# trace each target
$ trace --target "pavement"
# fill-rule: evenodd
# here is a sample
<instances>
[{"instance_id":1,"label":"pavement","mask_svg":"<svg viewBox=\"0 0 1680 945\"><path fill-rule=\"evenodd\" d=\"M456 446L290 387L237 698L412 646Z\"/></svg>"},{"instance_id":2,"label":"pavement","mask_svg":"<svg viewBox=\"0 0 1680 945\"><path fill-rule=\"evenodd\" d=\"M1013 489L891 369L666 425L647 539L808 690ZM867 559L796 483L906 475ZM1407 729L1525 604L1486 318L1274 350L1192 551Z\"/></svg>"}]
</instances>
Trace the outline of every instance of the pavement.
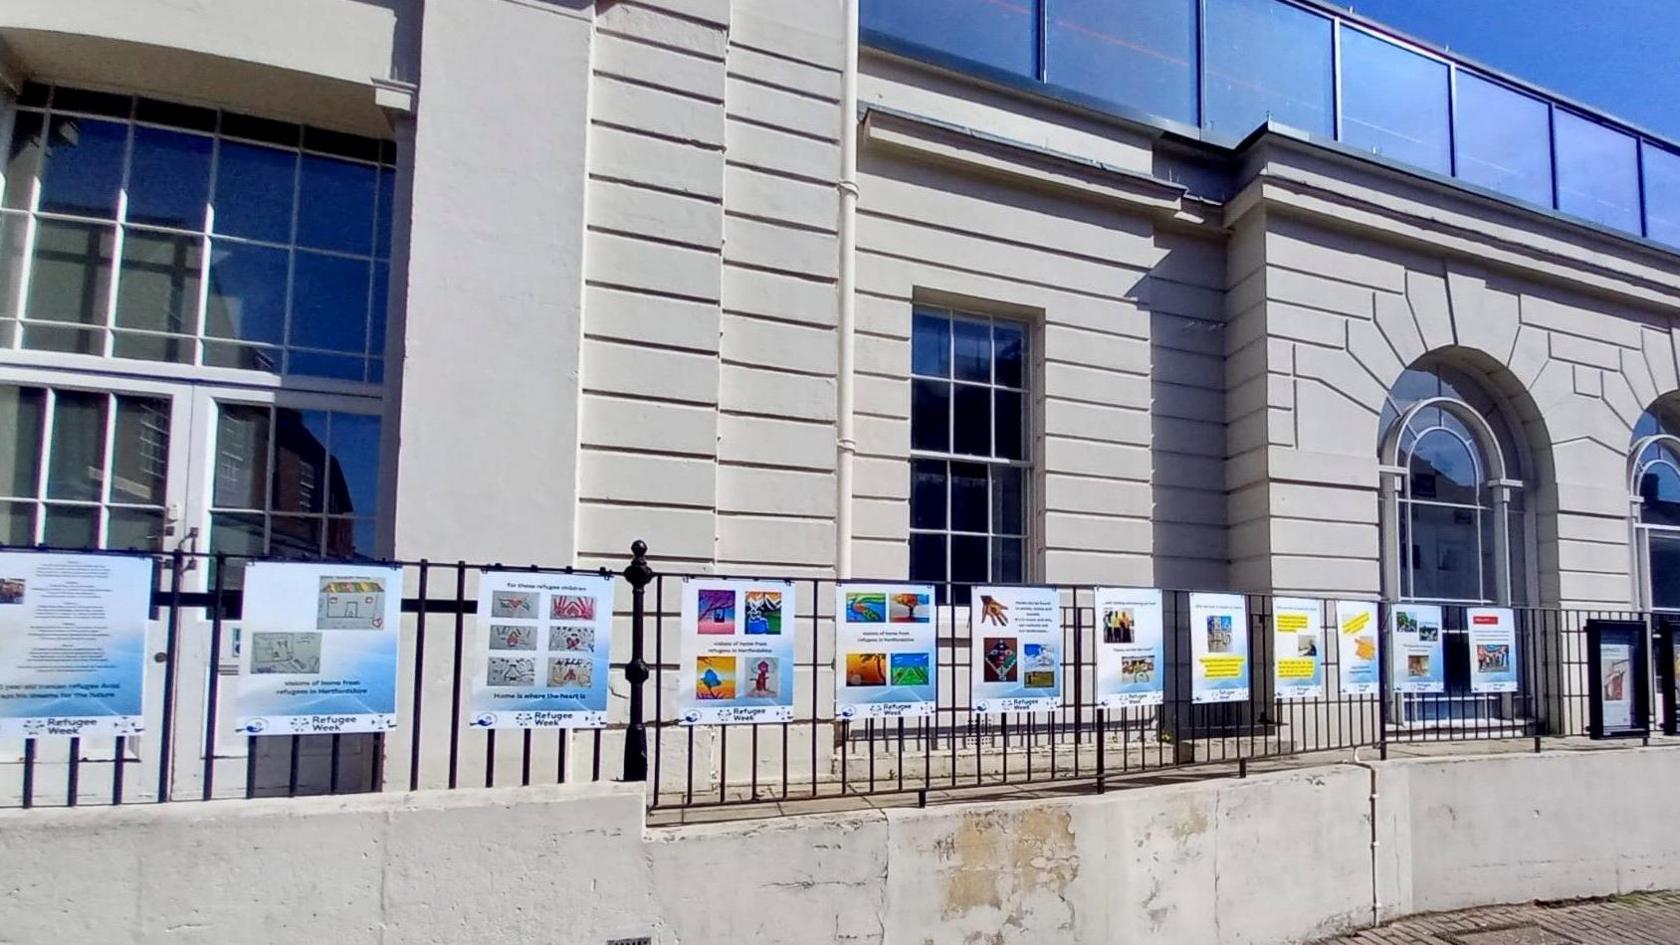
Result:
<instances>
[{"instance_id":1,"label":"pavement","mask_svg":"<svg viewBox=\"0 0 1680 945\"><path fill-rule=\"evenodd\" d=\"M1680 945L1680 891L1619 896L1606 899L1496 907L1409 918L1385 926L1326 941L1321 945Z\"/></svg>"}]
</instances>

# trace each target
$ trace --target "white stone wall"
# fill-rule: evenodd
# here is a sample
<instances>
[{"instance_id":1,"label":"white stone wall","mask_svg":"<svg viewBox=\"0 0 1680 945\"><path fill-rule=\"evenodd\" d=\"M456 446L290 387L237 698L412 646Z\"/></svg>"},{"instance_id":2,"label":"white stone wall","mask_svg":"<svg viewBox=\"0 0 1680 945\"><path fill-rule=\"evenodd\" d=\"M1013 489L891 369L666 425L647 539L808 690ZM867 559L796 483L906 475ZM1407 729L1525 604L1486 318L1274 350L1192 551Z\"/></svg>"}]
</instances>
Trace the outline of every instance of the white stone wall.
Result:
<instances>
[{"instance_id":1,"label":"white stone wall","mask_svg":"<svg viewBox=\"0 0 1680 945\"><path fill-rule=\"evenodd\" d=\"M800 11L768 0L641 0L600 5L592 91L578 544L582 558L620 564L632 540L646 538L667 570L832 570L834 506L837 216L840 27L837 4Z\"/></svg>"},{"instance_id":2,"label":"white stone wall","mask_svg":"<svg viewBox=\"0 0 1680 945\"><path fill-rule=\"evenodd\" d=\"M1297 591L1379 591L1378 423L1386 393L1404 368L1430 353L1481 377L1517 421L1526 501L1534 511L1534 541L1528 556L1536 571L1538 604L1627 607L1637 598L1629 573L1627 460L1632 427L1644 410L1676 390L1675 318L1680 312L1680 282L1670 254L1401 178L1352 161L1337 161L1280 143L1255 156L1256 175L1227 212L1231 229L1230 466L1234 572L1243 587Z\"/></svg>"},{"instance_id":3,"label":"white stone wall","mask_svg":"<svg viewBox=\"0 0 1680 945\"><path fill-rule=\"evenodd\" d=\"M1334 766L1078 796L833 813L648 830L637 786L604 785L0 813L9 855L0 860L0 922L19 945L100 941L188 945L248 941L256 928L266 943L479 945L539 941L594 943L644 935L659 945L718 945L742 941L916 945L955 943L1300 943L1409 914L1504 902L1611 895L1680 886L1680 830L1670 818L1644 816L1667 806L1667 789L1680 774L1680 753L1659 748L1410 760Z\"/></svg>"}]
</instances>

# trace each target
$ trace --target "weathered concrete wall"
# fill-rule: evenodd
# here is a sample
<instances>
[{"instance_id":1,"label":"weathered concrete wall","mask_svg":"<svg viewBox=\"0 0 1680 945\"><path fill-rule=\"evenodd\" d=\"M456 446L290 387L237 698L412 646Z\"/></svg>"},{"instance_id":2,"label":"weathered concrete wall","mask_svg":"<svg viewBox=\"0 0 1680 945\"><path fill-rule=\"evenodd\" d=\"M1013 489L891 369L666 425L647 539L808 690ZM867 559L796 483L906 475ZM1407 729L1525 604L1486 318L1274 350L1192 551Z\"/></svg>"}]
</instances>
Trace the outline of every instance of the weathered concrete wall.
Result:
<instances>
[{"instance_id":1,"label":"weathered concrete wall","mask_svg":"<svg viewBox=\"0 0 1680 945\"><path fill-rule=\"evenodd\" d=\"M1370 770L1349 765L1068 798L837 814L645 831L640 790L614 785L0 813L8 856L0 860L0 925L5 942L219 943L247 941L258 928L265 943L595 943L644 934L665 945L761 941L783 943L1278 943L1302 941L1369 923L1374 892L1386 917L1476 904L1680 886L1680 825L1628 813L1662 809L1661 792L1680 775L1680 752L1654 749L1378 762L1377 860L1371 849Z\"/></svg>"},{"instance_id":2,"label":"weathered concrete wall","mask_svg":"<svg viewBox=\"0 0 1680 945\"><path fill-rule=\"evenodd\" d=\"M1410 822L1409 912L1445 911L1483 903L1592 896L1680 887L1680 822L1664 813L1671 805L1680 759L1665 749L1410 761L1387 769L1381 781L1382 803L1399 807Z\"/></svg>"}]
</instances>

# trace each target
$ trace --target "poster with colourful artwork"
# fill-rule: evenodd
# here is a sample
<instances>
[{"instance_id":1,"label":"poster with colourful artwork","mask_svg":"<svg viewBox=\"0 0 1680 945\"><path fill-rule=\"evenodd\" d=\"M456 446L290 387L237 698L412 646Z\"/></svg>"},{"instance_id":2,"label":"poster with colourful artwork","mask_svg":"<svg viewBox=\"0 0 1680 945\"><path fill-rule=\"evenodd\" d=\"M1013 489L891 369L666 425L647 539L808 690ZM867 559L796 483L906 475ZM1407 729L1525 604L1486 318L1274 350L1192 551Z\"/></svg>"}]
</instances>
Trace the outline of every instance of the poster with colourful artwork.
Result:
<instances>
[{"instance_id":1,"label":"poster with colourful artwork","mask_svg":"<svg viewBox=\"0 0 1680 945\"><path fill-rule=\"evenodd\" d=\"M1157 589L1135 588L1097 588L1095 592L1097 688L1096 699L1098 705L1107 708L1160 705L1163 701L1166 667L1164 657L1162 592Z\"/></svg>"},{"instance_id":2,"label":"poster with colourful artwork","mask_svg":"<svg viewBox=\"0 0 1680 945\"><path fill-rule=\"evenodd\" d=\"M1247 616L1243 595L1197 593L1190 595L1192 678L1192 699L1194 703L1244 702L1250 697L1250 680Z\"/></svg>"},{"instance_id":3,"label":"poster with colourful artwork","mask_svg":"<svg viewBox=\"0 0 1680 945\"><path fill-rule=\"evenodd\" d=\"M741 724L787 722L793 720L796 594L793 582L689 578L682 585L681 618L684 639L678 698L678 721L683 724Z\"/></svg>"},{"instance_id":4,"label":"poster with colourful artwork","mask_svg":"<svg viewBox=\"0 0 1680 945\"><path fill-rule=\"evenodd\" d=\"M1316 700L1324 698L1323 661L1324 636L1323 601L1312 599L1279 597L1273 600L1274 693L1276 699L1283 702Z\"/></svg>"},{"instance_id":5,"label":"poster with colourful artwork","mask_svg":"<svg viewBox=\"0 0 1680 945\"><path fill-rule=\"evenodd\" d=\"M930 585L840 583L836 587L836 719L855 720L928 716L936 712L937 660L934 588Z\"/></svg>"},{"instance_id":6,"label":"poster with colourful artwork","mask_svg":"<svg viewBox=\"0 0 1680 945\"><path fill-rule=\"evenodd\" d=\"M477 616L480 643L473 664L473 680L466 712L469 725L482 728L600 728L606 724L614 583L611 576L520 571L487 571L480 577Z\"/></svg>"},{"instance_id":7,"label":"poster with colourful artwork","mask_svg":"<svg viewBox=\"0 0 1680 945\"><path fill-rule=\"evenodd\" d=\"M246 566L236 723L239 732L254 736L380 732L396 728L396 692L402 577L400 569L347 564L255 562Z\"/></svg>"},{"instance_id":8,"label":"poster with colourful artwork","mask_svg":"<svg viewBox=\"0 0 1680 945\"><path fill-rule=\"evenodd\" d=\"M1507 608L1469 608L1466 612L1468 643L1471 652L1470 669L1471 691L1478 693L1505 693L1518 691L1517 668L1516 664L1517 650L1514 612Z\"/></svg>"},{"instance_id":9,"label":"poster with colourful artwork","mask_svg":"<svg viewBox=\"0 0 1680 945\"><path fill-rule=\"evenodd\" d=\"M1054 587L983 587L973 588L970 608L971 698L974 713L984 714L1042 711L1052 711L1060 707L1062 691L1062 638L1059 595Z\"/></svg>"},{"instance_id":10,"label":"poster with colourful artwork","mask_svg":"<svg viewBox=\"0 0 1680 945\"><path fill-rule=\"evenodd\" d=\"M1439 606L1406 604L1392 607L1391 654L1391 678L1393 690L1397 692L1418 694L1441 693L1445 691L1442 622L1442 611Z\"/></svg>"}]
</instances>

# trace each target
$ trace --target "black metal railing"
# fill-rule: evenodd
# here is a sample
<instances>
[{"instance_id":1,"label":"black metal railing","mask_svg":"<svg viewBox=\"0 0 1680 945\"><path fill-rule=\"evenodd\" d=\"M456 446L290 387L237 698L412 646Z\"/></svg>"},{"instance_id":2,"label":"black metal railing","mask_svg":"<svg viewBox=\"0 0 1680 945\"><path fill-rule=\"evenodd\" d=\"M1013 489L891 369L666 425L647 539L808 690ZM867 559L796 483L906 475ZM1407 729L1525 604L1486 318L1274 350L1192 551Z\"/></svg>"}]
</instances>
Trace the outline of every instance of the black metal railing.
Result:
<instances>
[{"instance_id":1,"label":"black metal railing","mask_svg":"<svg viewBox=\"0 0 1680 945\"><path fill-rule=\"evenodd\" d=\"M1093 585L1055 585L1061 601L1062 700L1054 711L989 715L975 712L969 696L971 644L967 613L953 587L939 588L935 712L917 718L856 721L835 718L834 580L796 577L798 611L782 617L797 643L792 720L739 726L688 725L679 720L677 692L683 649L679 612L683 579L724 577L656 572L641 541L619 575L608 725L591 730L480 729L463 718L479 575L489 569L612 575L611 571L459 562L348 562L401 568L404 582L397 729L391 734L255 736L232 731L229 648L240 645L243 564L264 558L177 551L154 556L145 734L136 736L0 740L0 806L111 804L599 781L615 755L621 780L645 782L652 811L859 796L899 795L925 803L931 795L1019 785L1070 785L1101 791L1119 778L1184 769L1245 775L1251 762L1302 755L1435 741L1526 739L1585 735L1589 715L1585 623L1593 618L1647 619L1639 613L1543 608L1517 608L1517 692L1477 695L1462 684L1470 653L1463 607L1443 607L1447 692L1428 695L1396 694L1389 673L1387 634L1378 634L1379 694L1344 694L1333 601L1326 599L1322 697L1285 702L1274 697L1271 595L1245 594L1250 683L1247 700L1199 705L1192 690L1190 592L1163 590L1164 699L1153 707L1103 708L1095 695L1099 624Z\"/></svg>"}]
</instances>

